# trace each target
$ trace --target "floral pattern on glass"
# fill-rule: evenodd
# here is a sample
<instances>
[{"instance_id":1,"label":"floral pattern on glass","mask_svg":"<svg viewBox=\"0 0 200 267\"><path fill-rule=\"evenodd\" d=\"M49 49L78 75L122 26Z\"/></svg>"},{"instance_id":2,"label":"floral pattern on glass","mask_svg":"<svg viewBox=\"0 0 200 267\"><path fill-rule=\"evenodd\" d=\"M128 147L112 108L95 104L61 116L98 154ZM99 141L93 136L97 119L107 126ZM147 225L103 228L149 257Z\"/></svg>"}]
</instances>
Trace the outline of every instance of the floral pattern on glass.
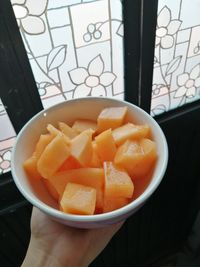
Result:
<instances>
[{"instance_id":1,"label":"floral pattern on glass","mask_svg":"<svg viewBox=\"0 0 200 267\"><path fill-rule=\"evenodd\" d=\"M123 99L124 93L123 36L122 3L120 0L95 0L89 1L85 0L69 1L70 2L42 0L39 5L33 0L11 0L13 8L27 53L33 72L40 97L44 106L47 107L64 100L86 96L103 96L114 97Z\"/></svg>"},{"instance_id":2,"label":"floral pattern on glass","mask_svg":"<svg viewBox=\"0 0 200 267\"><path fill-rule=\"evenodd\" d=\"M11 151L12 150L7 150L1 154L0 155L0 175L4 173L9 171L10 169L11 152Z\"/></svg>"},{"instance_id":3,"label":"floral pattern on glass","mask_svg":"<svg viewBox=\"0 0 200 267\"><path fill-rule=\"evenodd\" d=\"M198 64L192 69L190 73L183 73L178 76L177 77L177 83L179 87L176 92L174 96L176 98L182 97L185 98L192 98L195 96L197 88L199 88L200 86L200 64Z\"/></svg>"},{"instance_id":4,"label":"floral pattern on glass","mask_svg":"<svg viewBox=\"0 0 200 267\"><path fill-rule=\"evenodd\" d=\"M156 37L156 46L161 45L161 47L165 49L170 48L173 46L174 42L174 36L180 28L181 22L180 20L171 20L171 11L165 6L160 12L158 16L157 22Z\"/></svg>"},{"instance_id":5,"label":"floral pattern on glass","mask_svg":"<svg viewBox=\"0 0 200 267\"><path fill-rule=\"evenodd\" d=\"M92 59L92 60L89 64L87 69L83 68L78 68L70 71L69 74L71 79L73 83L77 85L74 91L74 97L99 96L106 96L106 87L111 85L117 77L112 73L108 71L106 73L104 70L104 63L100 55L99 54L96 58Z\"/></svg>"},{"instance_id":6,"label":"floral pattern on glass","mask_svg":"<svg viewBox=\"0 0 200 267\"><path fill-rule=\"evenodd\" d=\"M159 0L159 4L155 42L154 67L152 91L151 114L154 116L199 99L200 97L200 43L200 22L197 2L189 5L187 0L179 0L171 2L164 0Z\"/></svg>"},{"instance_id":7,"label":"floral pattern on glass","mask_svg":"<svg viewBox=\"0 0 200 267\"><path fill-rule=\"evenodd\" d=\"M52 105L68 99L89 95L114 97L122 99L124 94L123 53L123 35L122 4L120 0L92 0L60 1L40 0L40 3L34 0L11 0L12 5L22 38L33 72L40 97L41 97L44 107L48 107ZM4 173L10 170L10 162L11 150L15 137L15 133L6 112L6 110L0 99L0 124L5 126L2 132L0 130L0 174Z\"/></svg>"},{"instance_id":8,"label":"floral pattern on glass","mask_svg":"<svg viewBox=\"0 0 200 267\"><path fill-rule=\"evenodd\" d=\"M45 32L45 24L41 16L45 11L47 6L47 0L40 0L40 3L38 4L35 3L35 0L24 0L20 1L16 0L11 0L13 7L14 12L17 20L18 25L28 34L40 34Z\"/></svg>"}]
</instances>

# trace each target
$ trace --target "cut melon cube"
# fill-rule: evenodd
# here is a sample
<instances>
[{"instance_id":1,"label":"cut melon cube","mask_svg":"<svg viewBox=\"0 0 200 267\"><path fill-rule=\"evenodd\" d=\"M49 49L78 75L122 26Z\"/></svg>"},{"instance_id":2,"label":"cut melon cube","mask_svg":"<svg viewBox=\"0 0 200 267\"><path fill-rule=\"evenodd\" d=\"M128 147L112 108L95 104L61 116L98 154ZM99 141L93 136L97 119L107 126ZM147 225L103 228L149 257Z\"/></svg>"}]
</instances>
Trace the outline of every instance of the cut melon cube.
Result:
<instances>
[{"instance_id":1,"label":"cut melon cube","mask_svg":"<svg viewBox=\"0 0 200 267\"><path fill-rule=\"evenodd\" d=\"M146 189L149 185L151 181L152 177L152 171L149 171L151 172L147 172L149 173L143 176L139 177L139 179L134 179L134 189L133 200L137 199Z\"/></svg>"},{"instance_id":2,"label":"cut melon cube","mask_svg":"<svg viewBox=\"0 0 200 267\"><path fill-rule=\"evenodd\" d=\"M117 149L113 138L111 129L110 129L103 132L97 136L95 137L96 147L95 149L99 156L102 161L111 161L114 159Z\"/></svg>"},{"instance_id":3,"label":"cut melon cube","mask_svg":"<svg viewBox=\"0 0 200 267\"><path fill-rule=\"evenodd\" d=\"M76 120L73 125L72 128L72 129L78 133L80 133L88 129L92 129L95 132L97 128L97 123L95 121L83 119L78 119L80 120Z\"/></svg>"},{"instance_id":4,"label":"cut melon cube","mask_svg":"<svg viewBox=\"0 0 200 267\"><path fill-rule=\"evenodd\" d=\"M101 168L79 168L81 169L77 169L61 172L59 172L53 175L50 179L51 184L52 184L58 193L60 197L61 197L67 184L69 182L81 184L86 186L90 186L96 189L97 191L97 203L96 203L98 208L102 208L103 206L103 197L104 177L104 170Z\"/></svg>"},{"instance_id":5,"label":"cut melon cube","mask_svg":"<svg viewBox=\"0 0 200 267\"><path fill-rule=\"evenodd\" d=\"M118 148L114 161L116 165L117 164L122 167L123 167L128 171L131 176L132 174L131 170L140 162L143 156L143 152L141 146L140 146L138 141L134 141L128 140Z\"/></svg>"},{"instance_id":6,"label":"cut melon cube","mask_svg":"<svg viewBox=\"0 0 200 267\"><path fill-rule=\"evenodd\" d=\"M96 191L96 204L95 213L99 213L100 211L102 214L104 202L104 194L103 189L96 189L95 187Z\"/></svg>"},{"instance_id":7,"label":"cut melon cube","mask_svg":"<svg viewBox=\"0 0 200 267\"><path fill-rule=\"evenodd\" d=\"M79 162L81 166L88 166L91 161L92 157L93 150L92 147L92 131L88 130L86 130L71 140L71 155Z\"/></svg>"},{"instance_id":8,"label":"cut melon cube","mask_svg":"<svg viewBox=\"0 0 200 267\"><path fill-rule=\"evenodd\" d=\"M112 133L114 140L117 145L121 145L123 143L128 139L138 139L146 137L149 134L150 130L150 129L148 125L135 125L131 123L128 123L118 128L114 129Z\"/></svg>"},{"instance_id":9,"label":"cut melon cube","mask_svg":"<svg viewBox=\"0 0 200 267\"><path fill-rule=\"evenodd\" d=\"M58 171L61 172L59 171L64 171L74 169L81 168L81 166L79 162L72 156L70 155L65 161L59 169Z\"/></svg>"},{"instance_id":10,"label":"cut melon cube","mask_svg":"<svg viewBox=\"0 0 200 267\"><path fill-rule=\"evenodd\" d=\"M49 133L53 135L54 137L58 135L62 135L62 132L55 127L51 124L48 124L47 127L47 131L48 129Z\"/></svg>"},{"instance_id":11,"label":"cut melon cube","mask_svg":"<svg viewBox=\"0 0 200 267\"><path fill-rule=\"evenodd\" d=\"M77 136L77 132L65 123L61 122L59 122L59 128L63 134L64 134L70 138L71 139Z\"/></svg>"},{"instance_id":12,"label":"cut melon cube","mask_svg":"<svg viewBox=\"0 0 200 267\"><path fill-rule=\"evenodd\" d=\"M34 154L34 156L38 159L39 159L47 145L53 140L54 136L50 134L43 134L45 135L41 135L38 142L37 141L36 148Z\"/></svg>"},{"instance_id":13,"label":"cut melon cube","mask_svg":"<svg viewBox=\"0 0 200 267\"><path fill-rule=\"evenodd\" d=\"M106 108L102 110L97 119L97 129L98 133L100 133L108 129L114 129L121 126L123 124L127 111L127 107L109 107L111 108Z\"/></svg>"},{"instance_id":14,"label":"cut melon cube","mask_svg":"<svg viewBox=\"0 0 200 267\"><path fill-rule=\"evenodd\" d=\"M94 188L77 184L73 183L68 183L63 194L62 198L60 202L61 209L66 213L84 215L90 215L94 214L96 201L96 191Z\"/></svg>"},{"instance_id":15,"label":"cut melon cube","mask_svg":"<svg viewBox=\"0 0 200 267\"><path fill-rule=\"evenodd\" d=\"M41 177L41 176L37 169L37 157L35 157L34 155L32 156L26 160L23 164L24 169L28 176L35 180L39 180Z\"/></svg>"},{"instance_id":16,"label":"cut melon cube","mask_svg":"<svg viewBox=\"0 0 200 267\"><path fill-rule=\"evenodd\" d=\"M126 198L104 198L104 200L103 213L110 212L118 209L122 207L127 205L128 204L130 200L129 200Z\"/></svg>"},{"instance_id":17,"label":"cut melon cube","mask_svg":"<svg viewBox=\"0 0 200 267\"><path fill-rule=\"evenodd\" d=\"M59 195L56 189L55 188L48 179L43 179L43 182L46 188L49 193L53 198L54 199L57 201L59 200Z\"/></svg>"},{"instance_id":18,"label":"cut melon cube","mask_svg":"<svg viewBox=\"0 0 200 267\"><path fill-rule=\"evenodd\" d=\"M102 167L102 163L98 155L97 150L97 146L95 141L93 141L92 144L93 152L91 161L89 165L90 167L97 168Z\"/></svg>"},{"instance_id":19,"label":"cut melon cube","mask_svg":"<svg viewBox=\"0 0 200 267\"><path fill-rule=\"evenodd\" d=\"M138 141L134 141L128 140L122 145L118 148L115 158L114 162L120 166L126 169L126 170L132 178L133 179L142 176L146 174L150 171L154 164L156 160L157 155L156 154L156 146L155 142L145 138Z\"/></svg>"},{"instance_id":20,"label":"cut melon cube","mask_svg":"<svg viewBox=\"0 0 200 267\"><path fill-rule=\"evenodd\" d=\"M39 160L38 161L37 165L38 171L41 175L42 177L47 178L48 178L54 174L61 166L68 157L69 157L70 153L69 147L67 144L63 135L57 135L46 147Z\"/></svg>"},{"instance_id":21,"label":"cut melon cube","mask_svg":"<svg viewBox=\"0 0 200 267\"><path fill-rule=\"evenodd\" d=\"M62 135L67 143L69 144L70 142L70 138L63 133L52 125L50 124L48 124L47 129L51 135L53 135L55 137L58 135Z\"/></svg>"},{"instance_id":22,"label":"cut melon cube","mask_svg":"<svg viewBox=\"0 0 200 267\"><path fill-rule=\"evenodd\" d=\"M131 198L133 194L134 188L133 182L125 170L120 169L111 162L104 162L105 183L105 187L104 192L105 198L120 198L118 197L127 198Z\"/></svg>"},{"instance_id":23,"label":"cut melon cube","mask_svg":"<svg viewBox=\"0 0 200 267\"><path fill-rule=\"evenodd\" d=\"M141 177L148 174L152 169L156 161L157 157L157 153L156 146L155 142L149 139L143 138L145 139L141 139L139 143L142 148L143 152L143 156L144 155L140 163L136 165L133 171L133 176L137 177Z\"/></svg>"}]
</instances>

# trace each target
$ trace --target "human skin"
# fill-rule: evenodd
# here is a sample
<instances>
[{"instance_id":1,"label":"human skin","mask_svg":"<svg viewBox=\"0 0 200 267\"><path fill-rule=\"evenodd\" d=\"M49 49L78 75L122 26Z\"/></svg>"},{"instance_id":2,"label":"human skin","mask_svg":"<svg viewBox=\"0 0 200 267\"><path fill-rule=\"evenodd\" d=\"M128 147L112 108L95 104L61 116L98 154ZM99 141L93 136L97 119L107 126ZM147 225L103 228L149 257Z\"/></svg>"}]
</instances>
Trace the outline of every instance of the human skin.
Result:
<instances>
[{"instance_id":1,"label":"human skin","mask_svg":"<svg viewBox=\"0 0 200 267\"><path fill-rule=\"evenodd\" d=\"M87 267L99 254L106 246L116 232L119 230L123 222L106 227L97 229L78 229L63 225L52 220L46 215L36 208L33 208L31 223L31 237L30 242L25 259L21 267L69 267Z\"/></svg>"}]
</instances>

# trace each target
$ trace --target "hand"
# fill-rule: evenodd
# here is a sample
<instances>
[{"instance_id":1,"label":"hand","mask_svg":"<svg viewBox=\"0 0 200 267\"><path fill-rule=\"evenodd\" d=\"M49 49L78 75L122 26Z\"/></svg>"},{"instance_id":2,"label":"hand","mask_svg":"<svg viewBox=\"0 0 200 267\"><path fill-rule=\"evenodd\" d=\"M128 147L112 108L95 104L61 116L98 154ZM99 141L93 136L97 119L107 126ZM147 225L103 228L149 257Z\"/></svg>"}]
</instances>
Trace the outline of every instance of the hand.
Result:
<instances>
[{"instance_id":1,"label":"hand","mask_svg":"<svg viewBox=\"0 0 200 267\"><path fill-rule=\"evenodd\" d=\"M22 267L70 267L85 267L89 265L105 247L116 232L119 230L123 223L120 223L103 228L95 229L78 229L63 225L52 220L46 215L37 209L33 208L31 223L31 238L27 254L23 263Z\"/></svg>"}]
</instances>

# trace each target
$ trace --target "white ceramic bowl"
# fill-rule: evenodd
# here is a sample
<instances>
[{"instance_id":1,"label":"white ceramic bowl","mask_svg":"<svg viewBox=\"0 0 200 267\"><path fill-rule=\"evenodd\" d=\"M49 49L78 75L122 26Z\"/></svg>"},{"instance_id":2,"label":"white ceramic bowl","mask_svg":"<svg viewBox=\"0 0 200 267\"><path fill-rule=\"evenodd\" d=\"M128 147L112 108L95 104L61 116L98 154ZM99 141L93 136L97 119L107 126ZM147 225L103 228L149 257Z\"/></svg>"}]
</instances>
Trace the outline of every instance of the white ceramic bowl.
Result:
<instances>
[{"instance_id":1,"label":"white ceramic bowl","mask_svg":"<svg viewBox=\"0 0 200 267\"><path fill-rule=\"evenodd\" d=\"M24 197L35 206L56 220L64 224L81 228L94 228L109 225L125 219L138 210L152 194L156 189L160 183L164 175L167 166L168 158L168 149L165 137L161 129L155 120L151 116L141 109L134 105L127 102L113 99L89 97L71 100L61 103L42 111L33 117L22 129L18 135L12 152L11 167L13 178L18 188ZM27 176L23 168L23 163L32 153L36 143L41 133L45 133L47 124L51 123L56 125L58 121L63 121L71 123L78 118L83 118L95 120L102 109L111 106L128 106L128 117L129 121L133 120L141 124L145 123L149 125L152 130L153 138L157 144L158 158L151 182L145 191L135 200L126 206L117 210L108 213L90 216L72 215L63 213L56 209L56 204L47 193L42 183L37 185L37 190L31 185Z\"/></svg>"}]
</instances>

